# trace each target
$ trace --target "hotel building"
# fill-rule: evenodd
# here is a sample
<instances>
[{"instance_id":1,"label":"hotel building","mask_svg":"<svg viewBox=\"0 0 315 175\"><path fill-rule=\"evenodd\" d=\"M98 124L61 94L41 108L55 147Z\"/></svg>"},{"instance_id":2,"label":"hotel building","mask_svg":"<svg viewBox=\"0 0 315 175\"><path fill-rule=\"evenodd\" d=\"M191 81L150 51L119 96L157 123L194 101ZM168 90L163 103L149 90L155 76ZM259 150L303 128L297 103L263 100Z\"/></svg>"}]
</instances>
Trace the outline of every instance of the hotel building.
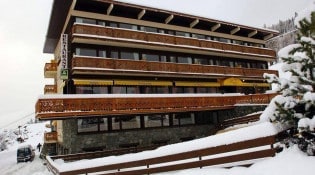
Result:
<instances>
[{"instance_id":1,"label":"hotel building","mask_svg":"<svg viewBox=\"0 0 315 175\"><path fill-rule=\"evenodd\" d=\"M268 63L276 60L276 52L265 47L266 40L278 35L276 31L253 27L166 10L110 0L54 0L46 38L44 46L44 52L53 54L53 58L50 63L45 63L44 74L45 78L54 78L54 85L45 85L45 95L39 98L36 104L36 118L40 120L51 120L52 132L45 133L45 150L50 154L60 154L77 153L86 151L109 150L130 147L140 147L175 143L214 134L220 122L229 118L237 117L263 109L266 105L237 106L236 104L268 104L271 96L264 93L271 87L263 78L263 73L278 73L268 69Z\"/></svg>"}]
</instances>

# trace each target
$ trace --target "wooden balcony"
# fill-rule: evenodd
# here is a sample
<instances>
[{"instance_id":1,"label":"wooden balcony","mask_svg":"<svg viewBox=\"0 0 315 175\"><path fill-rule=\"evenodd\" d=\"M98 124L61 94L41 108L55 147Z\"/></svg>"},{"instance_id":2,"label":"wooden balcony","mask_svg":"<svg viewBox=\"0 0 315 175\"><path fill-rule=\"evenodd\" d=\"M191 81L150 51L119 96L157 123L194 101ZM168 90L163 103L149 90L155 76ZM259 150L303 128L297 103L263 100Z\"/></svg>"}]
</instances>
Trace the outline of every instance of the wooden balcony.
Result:
<instances>
[{"instance_id":1,"label":"wooden balcony","mask_svg":"<svg viewBox=\"0 0 315 175\"><path fill-rule=\"evenodd\" d=\"M55 78L57 74L57 63L45 63L44 72L44 77L47 78Z\"/></svg>"},{"instance_id":2,"label":"wooden balcony","mask_svg":"<svg viewBox=\"0 0 315 175\"><path fill-rule=\"evenodd\" d=\"M198 78L205 77L203 78L216 77L222 78L234 76L248 78L263 79L263 74L266 73L279 75L277 71L264 69L256 69L242 68L219 66L204 65L194 64L183 64L164 62L151 62L142 60L138 61L132 60L127 60L109 59L90 57L82 57L76 56L72 59L73 73L76 74L104 74L133 75L138 75L145 74L146 76L150 75L157 76L168 76L193 77L198 76Z\"/></svg>"},{"instance_id":3,"label":"wooden balcony","mask_svg":"<svg viewBox=\"0 0 315 175\"><path fill-rule=\"evenodd\" d=\"M116 41L121 43L125 41L130 43L135 42L141 42L147 45L161 45L169 47L180 48L187 48L189 45L189 49L198 50L198 49L215 52L237 55L245 55L255 57L259 57L261 60L272 61L276 58L276 54L273 50L265 48L252 47L240 45L224 43L208 40L203 40L192 38L181 37L163 34L142 32L142 31L127 30L123 29L98 26L94 26L81 24L75 24L72 29L73 37L94 38L96 37L98 41L102 40L109 41Z\"/></svg>"},{"instance_id":4,"label":"wooden balcony","mask_svg":"<svg viewBox=\"0 0 315 175\"><path fill-rule=\"evenodd\" d=\"M201 94L167 94L163 95L145 94L139 94L135 95L129 94L120 95L112 94L86 95L79 94L75 95L59 95L40 98L36 104L36 118L41 120L62 119L70 118L79 116L84 117L102 115L102 116L111 115L120 115L160 113L180 112L191 111L215 110L222 109L229 109L233 108L235 104L268 104L270 101L276 94L268 94L246 95L242 96L230 95L214 96L210 94L209 95Z\"/></svg>"},{"instance_id":5,"label":"wooden balcony","mask_svg":"<svg viewBox=\"0 0 315 175\"><path fill-rule=\"evenodd\" d=\"M44 134L44 142L47 143L56 143L57 141L57 132L47 132L45 133Z\"/></svg>"},{"instance_id":6,"label":"wooden balcony","mask_svg":"<svg viewBox=\"0 0 315 175\"><path fill-rule=\"evenodd\" d=\"M57 86L55 85L45 85L44 90L44 94L56 94L57 92Z\"/></svg>"}]
</instances>

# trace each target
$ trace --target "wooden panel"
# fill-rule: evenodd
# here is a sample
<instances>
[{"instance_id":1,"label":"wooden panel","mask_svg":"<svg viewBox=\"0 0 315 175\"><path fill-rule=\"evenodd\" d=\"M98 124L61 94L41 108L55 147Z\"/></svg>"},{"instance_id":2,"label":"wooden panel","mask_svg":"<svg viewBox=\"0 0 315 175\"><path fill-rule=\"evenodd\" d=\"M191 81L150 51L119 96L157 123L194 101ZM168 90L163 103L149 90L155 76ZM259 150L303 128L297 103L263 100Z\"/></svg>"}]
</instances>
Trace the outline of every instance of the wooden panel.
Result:
<instances>
[{"instance_id":1,"label":"wooden panel","mask_svg":"<svg viewBox=\"0 0 315 175\"><path fill-rule=\"evenodd\" d=\"M222 43L214 41L201 40L193 38L178 37L164 34L152 33L148 33L140 31L135 31L116 28L111 28L94 26L90 26L79 24L75 24L72 29L72 33L81 34L85 34L97 36L104 36L116 38L120 38L136 40L154 43L163 43L175 45L179 47L182 45L198 47L217 49L221 51L235 51L246 54L250 54L265 55L270 56L275 58L277 54L273 50L262 48L258 48L226 43Z\"/></svg>"},{"instance_id":2,"label":"wooden panel","mask_svg":"<svg viewBox=\"0 0 315 175\"><path fill-rule=\"evenodd\" d=\"M139 97L127 98L93 98L91 101L91 98L63 98L39 99L36 104L36 117L40 119L53 119L74 116L104 115L119 115L132 114L155 113L183 112L188 111L200 111L204 110L227 109L236 104L268 104L275 94L257 94L259 95L235 96L195 97L149 97L143 98Z\"/></svg>"}]
</instances>

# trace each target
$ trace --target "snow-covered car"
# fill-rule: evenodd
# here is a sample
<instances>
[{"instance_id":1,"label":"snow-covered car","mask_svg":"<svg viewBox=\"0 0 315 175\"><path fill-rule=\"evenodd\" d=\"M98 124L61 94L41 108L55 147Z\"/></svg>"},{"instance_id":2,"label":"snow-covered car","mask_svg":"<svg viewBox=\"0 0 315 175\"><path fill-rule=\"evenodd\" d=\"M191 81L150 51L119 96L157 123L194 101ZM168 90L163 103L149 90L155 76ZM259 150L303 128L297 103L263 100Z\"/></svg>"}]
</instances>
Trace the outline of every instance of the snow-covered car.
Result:
<instances>
[{"instance_id":1,"label":"snow-covered car","mask_svg":"<svg viewBox=\"0 0 315 175\"><path fill-rule=\"evenodd\" d=\"M17 163L22 162L32 161L34 159L35 155L35 149L30 145L23 145L25 146L20 146L17 150Z\"/></svg>"}]
</instances>

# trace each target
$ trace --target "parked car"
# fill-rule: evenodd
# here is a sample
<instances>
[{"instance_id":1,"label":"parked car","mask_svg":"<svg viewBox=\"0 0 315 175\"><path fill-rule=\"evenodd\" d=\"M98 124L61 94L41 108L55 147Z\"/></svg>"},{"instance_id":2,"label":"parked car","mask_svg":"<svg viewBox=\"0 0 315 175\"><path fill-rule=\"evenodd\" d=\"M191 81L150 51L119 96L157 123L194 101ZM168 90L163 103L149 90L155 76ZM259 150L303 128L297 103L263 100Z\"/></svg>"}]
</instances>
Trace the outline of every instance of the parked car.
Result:
<instances>
[{"instance_id":1,"label":"parked car","mask_svg":"<svg viewBox=\"0 0 315 175\"><path fill-rule=\"evenodd\" d=\"M18 163L21 162L33 161L33 160L35 156L35 149L30 145L23 145L25 146L20 146L17 150L17 161Z\"/></svg>"}]
</instances>

